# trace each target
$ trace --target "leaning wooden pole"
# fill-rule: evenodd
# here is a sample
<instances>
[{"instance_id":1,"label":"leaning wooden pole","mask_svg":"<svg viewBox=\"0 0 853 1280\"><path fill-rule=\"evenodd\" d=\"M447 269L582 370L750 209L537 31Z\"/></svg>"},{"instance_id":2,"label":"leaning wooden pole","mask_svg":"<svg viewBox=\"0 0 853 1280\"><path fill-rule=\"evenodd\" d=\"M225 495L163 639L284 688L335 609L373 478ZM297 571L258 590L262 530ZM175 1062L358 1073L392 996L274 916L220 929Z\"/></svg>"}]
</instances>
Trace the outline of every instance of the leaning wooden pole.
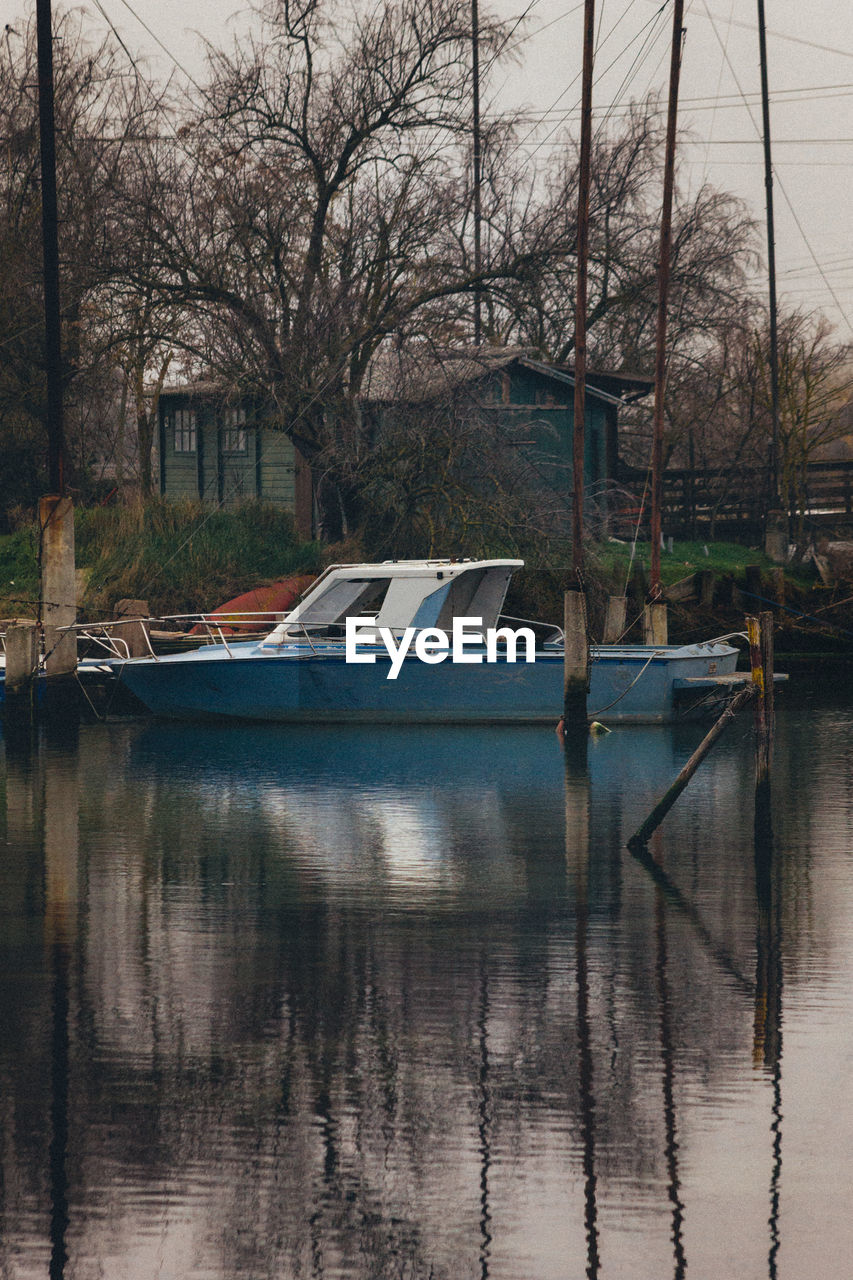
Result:
<instances>
[{"instance_id":1,"label":"leaning wooden pole","mask_svg":"<svg viewBox=\"0 0 853 1280\"><path fill-rule=\"evenodd\" d=\"M675 0L674 5L664 172L664 184L661 220L658 272L658 299L656 333L655 388L652 461L650 601L656 601L661 593L660 560L663 459L664 407L666 375L666 342L668 294L669 290L677 112L683 27L683 0Z\"/></svg>"},{"instance_id":2,"label":"leaning wooden pole","mask_svg":"<svg viewBox=\"0 0 853 1280\"><path fill-rule=\"evenodd\" d=\"M754 686L748 685L737 694L691 756L667 791L628 842L628 848L634 850L644 847L649 837L660 824L685 788L704 759L739 711L756 696Z\"/></svg>"}]
</instances>

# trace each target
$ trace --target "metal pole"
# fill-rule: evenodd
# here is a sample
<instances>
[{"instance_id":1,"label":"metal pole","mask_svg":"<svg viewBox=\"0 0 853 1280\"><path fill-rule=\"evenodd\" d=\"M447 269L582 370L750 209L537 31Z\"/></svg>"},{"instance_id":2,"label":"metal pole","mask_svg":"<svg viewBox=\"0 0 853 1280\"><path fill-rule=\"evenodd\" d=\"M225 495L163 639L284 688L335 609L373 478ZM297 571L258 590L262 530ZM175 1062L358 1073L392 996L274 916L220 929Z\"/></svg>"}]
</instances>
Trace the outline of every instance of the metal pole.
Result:
<instances>
[{"instance_id":1,"label":"metal pole","mask_svg":"<svg viewBox=\"0 0 853 1280\"><path fill-rule=\"evenodd\" d=\"M658 303L656 337L654 424L653 432L652 477L650 599L655 600L660 594L660 557L665 383L666 379L666 351L667 305L669 285L677 110L683 28L683 0L675 0L674 4L663 194L658 272Z\"/></svg>"},{"instance_id":2,"label":"metal pole","mask_svg":"<svg viewBox=\"0 0 853 1280\"><path fill-rule=\"evenodd\" d=\"M480 279L482 264L481 241L481 150L480 115L479 52L479 33L478 0L472 0L472 66L473 88L473 202L474 224L474 269L476 280L474 296L474 342L477 347L482 344L482 297Z\"/></svg>"},{"instance_id":3,"label":"metal pole","mask_svg":"<svg viewBox=\"0 0 853 1280\"><path fill-rule=\"evenodd\" d=\"M763 138L768 260L770 329L770 369L772 432L770 467L771 489L771 506L778 507L779 495L779 396L778 373L778 342L773 188L765 14L764 0L758 0L758 21L763 129Z\"/></svg>"},{"instance_id":4,"label":"metal pole","mask_svg":"<svg viewBox=\"0 0 853 1280\"><path fill-rule=\"evenodd\" d=\"M582 84L582 100L577 225L577 291L575 317L575 375L573 441L573 507L572 516L573 568L579 585L583 569L583 538L585 411L587 277L588 265L588 236L592 125L592 88L594 41L594 0L585 0Z\"/></svg>"},{"instance_id":5,"label":"metal pole","mask_svg":"<svg viewBox=\"0 0 853 1280\"><path fill-rule=\"evenodd\" d=\"M50 0L37 0L37 48L42 196L43 276L45 323L45 348L47 379L47 423L50 490L55 495L64 495L64 440L62 410L62 386L56 173L51 7Z\"/></svg>"}]
</instances>

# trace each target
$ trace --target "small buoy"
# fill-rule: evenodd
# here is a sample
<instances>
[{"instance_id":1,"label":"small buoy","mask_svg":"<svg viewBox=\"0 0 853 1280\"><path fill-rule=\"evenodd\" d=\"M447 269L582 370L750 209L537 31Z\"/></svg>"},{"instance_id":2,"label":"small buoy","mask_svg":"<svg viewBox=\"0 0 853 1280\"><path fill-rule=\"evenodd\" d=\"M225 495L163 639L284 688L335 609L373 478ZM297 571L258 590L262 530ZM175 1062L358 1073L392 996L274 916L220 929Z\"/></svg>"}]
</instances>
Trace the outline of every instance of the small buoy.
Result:
<instances>
[{"instance_id":1,"label":"small buoy","mask_svg":"<svg viewBox=\"0 0 853 1280\"><path fill-rule=\"evenodd\" d=\"M608 727L597 721L590 722L589 730L591 734L597 735L610 733L611 731Z\"/></svg>"}]
</instances>

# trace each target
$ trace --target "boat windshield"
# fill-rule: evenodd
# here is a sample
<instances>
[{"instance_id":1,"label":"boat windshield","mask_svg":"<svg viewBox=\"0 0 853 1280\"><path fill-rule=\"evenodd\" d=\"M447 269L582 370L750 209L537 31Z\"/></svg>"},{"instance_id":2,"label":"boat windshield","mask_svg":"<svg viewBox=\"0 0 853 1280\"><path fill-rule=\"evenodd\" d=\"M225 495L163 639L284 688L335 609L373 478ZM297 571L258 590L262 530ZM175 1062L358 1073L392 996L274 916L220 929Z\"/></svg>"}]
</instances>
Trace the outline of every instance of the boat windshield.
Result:
<instances>
[{"instance_id":1,"label":"boat windshield","mask_svg":"<svg viewBox=\"0 0 853 1280\"><path fill-rule=\"evenodd\" d=\"M400 563L387 566L364 566L375 572L353 573L349 566L331 569L267 638L264 643L278 644L302 634L336 636L342 634L347 617L374 618L377 625L400 633L408 627L452 629L454 617L480 617L484 629L494 625L500 612L510 577L518 562L430 563L426 562Z\"/></svg>"}]
</instances>

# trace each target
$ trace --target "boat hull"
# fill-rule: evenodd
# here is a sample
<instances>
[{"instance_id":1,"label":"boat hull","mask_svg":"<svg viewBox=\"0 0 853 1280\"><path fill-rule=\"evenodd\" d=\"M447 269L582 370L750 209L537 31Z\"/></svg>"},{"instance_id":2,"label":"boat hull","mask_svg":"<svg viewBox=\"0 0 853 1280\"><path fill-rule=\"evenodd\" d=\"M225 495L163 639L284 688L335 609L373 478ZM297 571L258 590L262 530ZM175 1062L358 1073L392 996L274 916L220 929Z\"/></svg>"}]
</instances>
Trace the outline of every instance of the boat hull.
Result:
<instances>
[{"instance_id":1,"label":"boat hull","mask_svg":"<svg viewBox=\"0 0 853 1280\"><path fill-rule=\"evenodd\" d=\"M379 652L374 663L346 663L342 650L275 653L252 645L213 646L191 653L117 663L118 675L155 715L181 719L226 719L301 723L496 723L555 723L561 712L563 696L563 653L538 653L534 663L442 663L433 666L407 656L396 679L387 679L391 659ZM724 644L655 650L636 645L593 650L588 708L590 716L606 723L664 723L678 718L684 681L734 672L738 651Z\"/></svg>"}]
</instances>

